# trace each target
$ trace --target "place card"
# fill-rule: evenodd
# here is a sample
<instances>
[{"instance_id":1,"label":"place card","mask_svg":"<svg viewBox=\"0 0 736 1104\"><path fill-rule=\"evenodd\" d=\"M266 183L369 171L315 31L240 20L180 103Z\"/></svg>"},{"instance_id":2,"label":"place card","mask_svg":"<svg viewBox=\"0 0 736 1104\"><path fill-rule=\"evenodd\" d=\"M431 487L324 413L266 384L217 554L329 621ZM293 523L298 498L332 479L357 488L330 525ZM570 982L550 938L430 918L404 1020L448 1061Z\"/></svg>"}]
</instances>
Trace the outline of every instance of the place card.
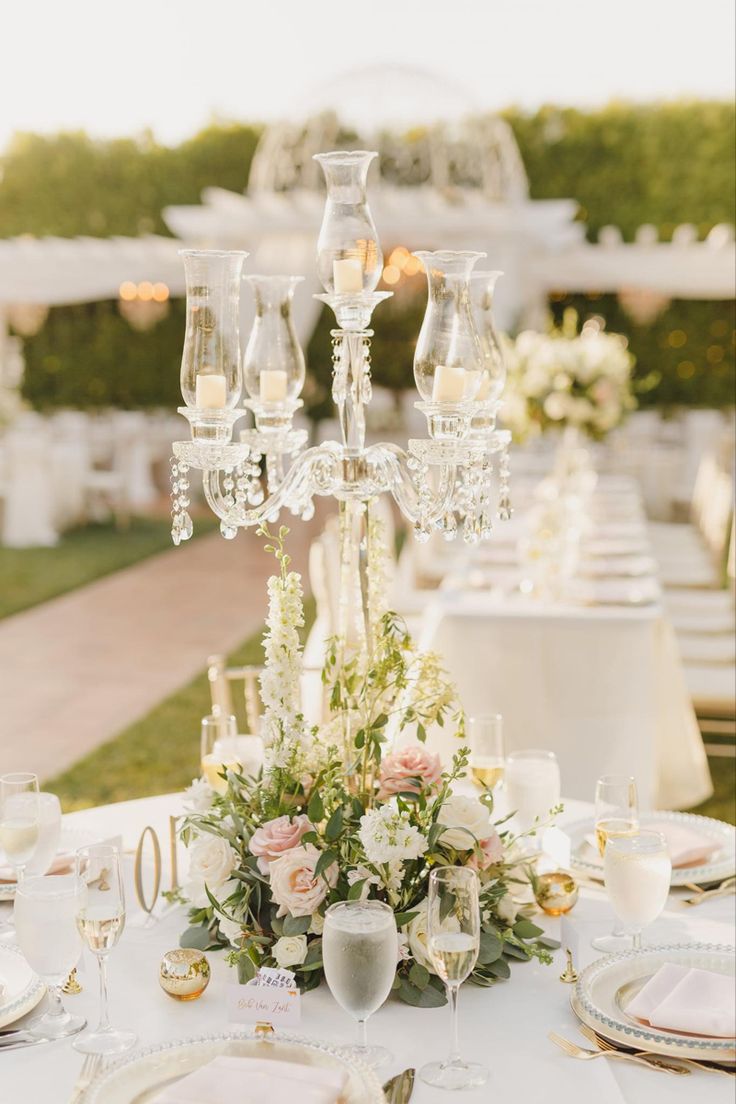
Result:
<instances>
[{"instance_id":1,"label":"place card","mask_svg":"<svg viewBox=\"0 0 736 1104\"><path fill-rule=\"evenodd\" d=\"M266 1023L273 1026L291 1027L299 1024L301 1017L301 993L296 989L290 989L259 983L258 979L253 979L246 984L230 983L225 987L229 1022L247 1024Z\"/></svg>"}]
</instances>

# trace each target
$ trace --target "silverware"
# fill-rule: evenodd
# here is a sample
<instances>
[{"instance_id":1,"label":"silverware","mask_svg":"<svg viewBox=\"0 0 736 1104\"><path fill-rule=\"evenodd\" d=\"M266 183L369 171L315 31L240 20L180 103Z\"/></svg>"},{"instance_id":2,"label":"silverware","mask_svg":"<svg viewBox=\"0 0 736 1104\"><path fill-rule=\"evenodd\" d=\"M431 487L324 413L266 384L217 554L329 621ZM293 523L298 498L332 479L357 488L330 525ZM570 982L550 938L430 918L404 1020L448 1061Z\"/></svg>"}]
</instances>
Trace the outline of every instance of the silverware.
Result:
<instances>
[{"instance_id":1,"label":"silverware","mask_svg":"<svg viewBox=\"0 0 736 1104\"><path fill-rule=\"evenodd\" d=\"M694 896L683 899L683 904L690 907L699 905L705 900L716 897L736 893L736 877L731 877L726 879L712 889L703 889L699 887L697 892Z\"/></svg>"},{"instance_id":2,"label":"silverware","mask_svg":"<svg viewBox=\"0 0 736 1104\"><path fill-rule=\"evenodd\" d=\"M411 1097L413 1091L415 1075L415 1068L408 1068L386 1082L383 1086L383 1091L389 1104L407 1104Z\"/></svg>"},{"instance_id":3,"label":"silverware","mask_svg":"<svg viewBox=\"0 0 736 1104\"><path fill-rule=\"evenodd\" d=\"M87 1089L95 1078L102 1065L103 1057L101 1054L89 1054L86 1055L72 1093L70 1104L80 1104Z\"/></svg>"},{"instance_id":4,"label":"silverware","mask_svg":"<svg viewBox=\"0 0 736 1104\"><path fill-rule=\"evenodd\" d=\"M682 1066L675 1066L659 1060L653 1061L639 1057L635 1055L616 1050L609 1051L600 1049L593 1051L585 1049L551 1031L547 1037L570 1056L582 1060L593 1060L599 1058L617 1059L646 1067L650 1069L675 1075L689 1075L690 1070Z\"/></svg>"},{"instance_id":5,"label":"silverware","mask_svg":"<svg viewBox=\"0 0 736 1104\"><path fill-rule=\"evenodd\" d=\"M710 1065L701 1061L673 1056L673 1061L688 1067L721 1074L730 1077L736 1076L736 1071L732 1071L719 1066ZM601 1051L616 1051L618 1048L608 1040L596 1034L594 1030L586 1025L579 1024L580 1031L588 1040L596 1044ZM661 1061L660 1057L645 1051L635 1051L635 1055L639 1057L649 1057L657 1062Z\"/></svg>"}]
</instances>

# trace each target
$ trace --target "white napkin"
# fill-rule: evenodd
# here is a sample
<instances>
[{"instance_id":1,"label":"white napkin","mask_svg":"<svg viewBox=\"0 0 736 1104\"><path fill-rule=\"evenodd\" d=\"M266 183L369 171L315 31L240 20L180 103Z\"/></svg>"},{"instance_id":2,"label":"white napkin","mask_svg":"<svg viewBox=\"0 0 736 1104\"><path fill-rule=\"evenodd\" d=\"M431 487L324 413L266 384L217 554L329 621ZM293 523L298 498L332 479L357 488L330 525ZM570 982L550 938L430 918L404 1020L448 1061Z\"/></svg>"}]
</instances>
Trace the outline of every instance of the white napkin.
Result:
<instances>
[{"instance_id":1,"label":"white napkin","mask_svg":"<svg viewBox=\"0 0 736 1104\"><path fill-rule=\"evenodd\" d=\"M665 837L673 868L678 869L701 865L709 861L721 848L720 842L691 829L684 825L665 821L642 825L656 831ZM599 855L595 835L591 833L585 836L586 843Z\"/></svg>"},{"instance_id":2,"label":"white napkin","mask_svg":"<svg viewBox=\"0 0 736 1104\"><path fill-rule=\"evenodd\" d=\"M728 1038L736 1038L736 988L733 977L710 971L667 963L663 965L628 1005L627 1012L639 1019L649 1022L653 1027L694 1034Z\"/></svg>"},{"instance_id":3,"label":"white napkin","mask_svg":"<svg viewBox=\"0 0 736 1104\"><path fill-rule=\"evenodd\" d=\"M337 1104L345 1087L347 1075L337 1069L273 1060L221 1055L192 1073L166 1088L152 1100L152 1104L235 1104L295 1104Z\"/></svg>"}]
</instances>

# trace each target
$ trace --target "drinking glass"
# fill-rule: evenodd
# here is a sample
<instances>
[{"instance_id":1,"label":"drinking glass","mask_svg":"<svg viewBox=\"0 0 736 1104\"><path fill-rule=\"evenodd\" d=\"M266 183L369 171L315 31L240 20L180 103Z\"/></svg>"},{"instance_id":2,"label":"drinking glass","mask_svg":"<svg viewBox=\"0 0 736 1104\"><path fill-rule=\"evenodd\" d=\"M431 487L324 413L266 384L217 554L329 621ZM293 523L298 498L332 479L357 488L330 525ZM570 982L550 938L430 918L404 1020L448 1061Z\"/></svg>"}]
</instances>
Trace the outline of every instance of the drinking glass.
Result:
<instances>
[{"instance_id":1,"label":"drinking glass","mask_svg":"<svg viewBox=\"0 0 736 1104\"><path fill-rule=\"evenodd\" d=\"M5 852L9 864L14 870L18 884L22 883L25 870L37 847L39 835L39 815L38 780L35 774L27 772L4 774L0 779L0 846Z\"/></svg>"},{"instance_id":2,"label":"drinking glass","mask_svg":"<svg viewBox=\"0 0 736 1104\"><path fill-rule=\"evenodd\" d=\"M116 848L105 844L98 844L80 849L76 856L76 873L82 884L76 922L81 937L98 961L100 985L100 1010L98 1026L92 1031L86 1032L73 1043L74 1048L84 1053L108 1055L120 1053L132 1047L136 1041L135 1032L115 1029L109 1023L106 972L106 958L119 939L125 925L125 905L120 853Z\"/></svg>"},{"instance_id":3,"label":"drinking glass","mask_svg":"<svg viewBox=\"0 0 736 1104\"><path fill-rule=\"evenodd\" d=\"M457 1007L459 987L472 971L478 958L480 933L479 882L476 872L467 867L443 867L432 870L429 883L427 929L429 954L436 971L446 986L452 1017L450 1053L445 1061L429 1063L420 1069L420 1077L428 1084L448 1090L468 1089L484 1084L489 1075L488 1068L476 1063L466 1063L460 1056Z\"/></svg>"},{"instance_id":4,"label":"drinking glass","mask_svg":"<svg viewBox=\"0 0 736 1104\"><path fill-rule=\"evenodd\" d=\"M638 799L636 781L632 776L616 775L606 775L597 780L595 796L595 831L597 845L602 859L605 854L607 841L613 838L632 836L638 831ZM629 942L622 926L616 923L610 934L592 940L592 947L605 953L614 953L627 947Z\"/></svg>"},{"instance_id":5,"label":"drinking glass","mask_svg":"<svg viewBox=\"0 0 736 1104\"><path fill-rule=\"evenodd\" d=\"M263 742L260 736L252 735L238 735L235 715L213 714L202 719L201 730L201 772L208 783L218 794L226 794L228 782L221 776L225 770L236 770L253 776L263 764Z\"/></svg>"},{"instance_id":6,"label":"drinking glass","mask_svg":"<svg viewBox=\"0 0 736 1104\"><path fill-rule=\"evenodd\" d=\"M365 901L340 901L330 906L325 914L322 948L325 977L332 994L340 1006L358 1021L359 1043L347 1050L374 1068L382 1065L392 1057L386 1048L367 1045L367 1020L388 998L395 976L398 952L398 938L394 913L389 905L375 900Z\"/></svg>"},{"instance_id":7,"label":"drinking glass","mask_svg":"<svg viewBox=\"0 0 736 1104\"><path fill-rule=\"evenodd\" d=\"M499 714L491 714L471 717L468 724L468 735L471 752L470 766L473 777L482 787L489 788L500 787L503 783L505 759L503 733L503 717Z\"/></svg>"},{"instance_id":8,"label":"drinking glass","mask_svg":"<svg viewBox=\"0 0 736 1104\"><path fill-rule=\"evenodd\" d=\"M70 972L77 964L82 947L76 920L80 905L82 888L81 883L75 875L27 876L16 892L14 910L17 942L29 965L46 982L49 998L49 1008L43 1015L31 1021L27 1030L39 1038L57 1039L78 1033L87 1023L83 1017L70 1014L64 1007L61 997L61 990Z\"/></svg>"},{"instance_id":9,"label":"drinking glass","mask_svg":"<svg viewBox=\"0 0 736 1104\"><path fill-rule=\"evenodd\" d=\"M537 820L545 816L560 801L560 770L555 754L551 751L540 749L526 749L512 752L507 756L505 777L510 811L514 810L520 831L526 832L533 828Z\"/></svg>"},{"instance_id":10,"label":"drinking glass","mask_svg":"<svg viewBox=\"0 0 736 1104\"><path fill-rule=\"evenodd\" d=\"M25 872L26 876L40 876L48 873L58 852L61 827L61 809L59 798L53 793L40 792L38 796L39 808L39 831L38 842L34 853L28 863Z\"/></svg>"},{"instance_id":11,"label":"drinking glass","mask_svg":"<svg viewBox=\"0 0 736 1104\"><path fill-rule=\"evenodd\" d=\"M608 894L616 914L631 935L635 952L640 950L642 929L656 920L664 908L670 889L672 865L666 841L661 834L650 831L641 831L632 836L611 837L607 841L604 860L605 883Z\"/></svg>"}]
</instances>

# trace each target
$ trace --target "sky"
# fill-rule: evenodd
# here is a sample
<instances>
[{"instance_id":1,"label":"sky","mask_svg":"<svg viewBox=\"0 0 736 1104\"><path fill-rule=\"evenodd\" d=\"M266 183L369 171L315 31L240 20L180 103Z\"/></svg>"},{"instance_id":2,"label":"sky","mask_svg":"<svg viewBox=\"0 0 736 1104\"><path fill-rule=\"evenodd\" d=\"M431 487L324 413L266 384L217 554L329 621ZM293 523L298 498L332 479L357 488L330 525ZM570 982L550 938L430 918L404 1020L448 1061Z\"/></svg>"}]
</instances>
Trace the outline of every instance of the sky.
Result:
<instances>
[{"instance_id":1,"label":"sky","mask_svg":"<svg viewBox=\"0 0 736 1104\"><path fill-rule=\"evenodd\" d=\"M591 106L614 98L638 101L689 96L724 98L734 96L734 0L504 0L197 0L0 0L3 46L0 68L0 149L17 129L44 132L83 129L96 136L136 135L150 128L161 142L176 144L215 118L255 121L300 117L309 109L333 105L362 124L418 120L516 104L531 109L542 103ZM389 67L391 74L381 77L378 67Z\"/></svg>"}]
</instances>

